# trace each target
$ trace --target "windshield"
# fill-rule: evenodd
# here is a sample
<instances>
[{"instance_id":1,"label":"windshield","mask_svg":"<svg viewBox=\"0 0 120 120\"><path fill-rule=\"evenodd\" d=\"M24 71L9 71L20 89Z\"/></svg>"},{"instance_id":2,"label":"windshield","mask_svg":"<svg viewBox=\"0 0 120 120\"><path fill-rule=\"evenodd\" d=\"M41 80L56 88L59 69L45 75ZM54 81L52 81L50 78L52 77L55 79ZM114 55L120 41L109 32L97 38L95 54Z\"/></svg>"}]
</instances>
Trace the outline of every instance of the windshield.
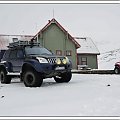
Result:
<instances>
[{"instance_id":1,"label":"windshield","mask_svg":"<svg viewBox=\"0 0 120 120\"><path fill-rule=\"evenodd\" d=\"M27 55L47 55L45 54L49 55L52 55L52 53L45 48L41 47L33 46L35 47L30 48L32 47L25 47L26 56Z\"/></svg>"}]
</instances>

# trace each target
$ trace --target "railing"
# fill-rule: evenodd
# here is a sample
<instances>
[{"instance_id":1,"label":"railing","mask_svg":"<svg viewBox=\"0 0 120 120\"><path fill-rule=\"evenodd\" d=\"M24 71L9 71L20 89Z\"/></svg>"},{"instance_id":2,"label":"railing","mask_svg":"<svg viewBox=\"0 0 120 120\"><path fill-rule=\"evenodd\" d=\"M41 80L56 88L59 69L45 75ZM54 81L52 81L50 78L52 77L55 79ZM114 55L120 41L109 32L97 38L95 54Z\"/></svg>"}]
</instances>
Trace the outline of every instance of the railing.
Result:
<instances>
[{"instance_id":1,"label":"railing","mask_svg":"<svg viewBox=\"0 0 120 120\"><path fill-rule=\"evenodd\" d=\"M21 40L11 43L10 42L8 47L11 48L21 46L39 46L41 44L39 42L33 41L24 41Z\"/></svg>"}]
</instances>

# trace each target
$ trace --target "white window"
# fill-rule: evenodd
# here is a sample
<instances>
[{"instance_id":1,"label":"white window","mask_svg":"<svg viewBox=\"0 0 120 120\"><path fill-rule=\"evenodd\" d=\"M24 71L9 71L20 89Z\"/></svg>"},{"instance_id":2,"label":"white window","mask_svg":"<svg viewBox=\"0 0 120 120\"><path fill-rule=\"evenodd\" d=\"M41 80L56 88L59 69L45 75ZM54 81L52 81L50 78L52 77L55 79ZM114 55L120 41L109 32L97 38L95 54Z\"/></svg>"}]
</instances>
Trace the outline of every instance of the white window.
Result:
<instances>
[{"instance_id":1,"label":"white window","mask_svg":"<svg viewBox=\"0 0 120 120\"><path fill-rule=\"evenodd\" d=\"M62 54L62 50L56 50L56 55L57 55L61 56Z\"/></svg>"},{"instance_id":2,"label":"white window","mask_svg":"<svg viewBox=\"0 0 120 120\"><path fill-rule=\"evenodd\" d=\"M72 51L71 50L67 50L66 52L66 56L72 56Z\"/></svg>"}]
</instances>

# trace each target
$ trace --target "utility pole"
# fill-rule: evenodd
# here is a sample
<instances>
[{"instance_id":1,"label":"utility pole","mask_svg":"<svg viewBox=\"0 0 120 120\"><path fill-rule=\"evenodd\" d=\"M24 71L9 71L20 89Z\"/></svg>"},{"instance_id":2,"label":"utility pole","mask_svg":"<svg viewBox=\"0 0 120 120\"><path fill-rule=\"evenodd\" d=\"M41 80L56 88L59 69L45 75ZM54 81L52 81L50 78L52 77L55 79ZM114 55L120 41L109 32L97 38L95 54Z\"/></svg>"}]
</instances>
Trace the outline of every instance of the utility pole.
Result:
<instances>
[{"instance_id":1,"label":"utility pole","mask_svg":"<svg viewBox=\"0 0 120 120\"><path fill-rule=\"evenodd\" d=\"M54 17L54 8L53 10L53 19Z\"/></svg>"}]
</instances>

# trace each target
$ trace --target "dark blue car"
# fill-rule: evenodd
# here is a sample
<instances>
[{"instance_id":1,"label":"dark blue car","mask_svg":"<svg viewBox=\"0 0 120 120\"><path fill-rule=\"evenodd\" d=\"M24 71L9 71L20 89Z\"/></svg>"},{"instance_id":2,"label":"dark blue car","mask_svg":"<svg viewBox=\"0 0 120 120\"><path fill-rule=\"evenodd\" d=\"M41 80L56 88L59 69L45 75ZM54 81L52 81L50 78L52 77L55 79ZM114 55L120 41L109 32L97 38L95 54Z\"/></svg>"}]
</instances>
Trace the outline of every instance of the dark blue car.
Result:
<instances>
[{"instance_id":1,"label":"dark blue car","mask_svg":"<svg viewBox=\"0 0 120 120\"><path fill-rule=\"evenodd\" d=\"M54 78L57 83L68 82L70 81L72 76L71 71L72 66L70 61L67 57L63 56L57 56L55 55L45 48L40 46L40 44L36 42L30 41L17 41L19 42L10 43L8 47L9 49L5 52L0 64L0 77L1 83L3 83L7 84L11 83L11 79L14 77L18 77L17 76L21 78L21 81L24 81L25 86L28 87L38 87L42 85L43 79L47 78L51 78L54 77Z\"/></svg>"}]
</instances>

